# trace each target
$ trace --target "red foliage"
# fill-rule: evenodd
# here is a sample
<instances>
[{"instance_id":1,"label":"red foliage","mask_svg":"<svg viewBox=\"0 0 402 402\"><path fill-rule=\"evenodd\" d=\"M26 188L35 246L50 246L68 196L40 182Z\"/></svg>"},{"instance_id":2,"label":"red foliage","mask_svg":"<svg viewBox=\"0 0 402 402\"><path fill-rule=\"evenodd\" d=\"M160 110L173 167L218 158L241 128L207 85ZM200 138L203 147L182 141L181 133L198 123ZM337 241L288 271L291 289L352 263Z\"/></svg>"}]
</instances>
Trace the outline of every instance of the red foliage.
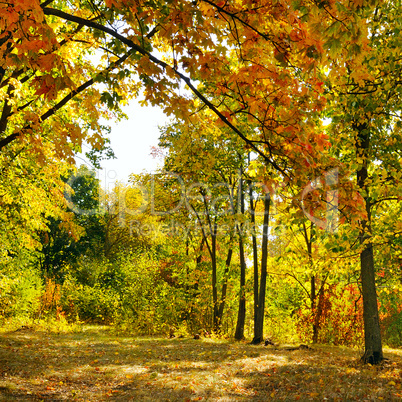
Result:
<instances>
[{"instance_id":1,"label":"red foliage","mask_svg":"<svg viewBox=\"0 0 402 402\"><path fill-rule=\"evenodd\" d=\"M318 322L318 343L327 343L337 345L354 345L361 344L364 335L363 328L363 306L361 294L356 284L343 285L339 284L332 284L326 285L317 306L313 311L310 309L300 310L299 315L298 326L299 332L304 339L311 340L313 335L313 324ZM319 318L316 314L320 314Z\"/></svg>"}]
</instances>

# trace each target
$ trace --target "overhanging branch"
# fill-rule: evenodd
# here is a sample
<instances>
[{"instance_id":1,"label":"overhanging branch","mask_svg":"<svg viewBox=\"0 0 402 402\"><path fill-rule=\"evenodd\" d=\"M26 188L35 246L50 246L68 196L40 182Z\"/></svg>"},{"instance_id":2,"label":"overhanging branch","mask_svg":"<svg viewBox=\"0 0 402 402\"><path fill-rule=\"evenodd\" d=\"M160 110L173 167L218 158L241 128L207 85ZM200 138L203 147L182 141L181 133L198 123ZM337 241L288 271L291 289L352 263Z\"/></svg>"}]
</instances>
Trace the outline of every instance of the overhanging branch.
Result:
<instances>
[{"instance_id":1,"label":"overhanging branch","mask_svg":"<svg viewBox=\"0 0 402 402\"><path fill-rule=\"evenodd\" d=\"M282 174L287 175L285 171L272 159L268 157L234 125L217 109L217 107L198 91L192 83L190 78L186 76L173 67L154 56L149 52L129 39L120 34L115 31L96 22L92 21L63 12L63 11L51 8L44 8L43 11L45 15L50 15L59 17L63 19L90 27L101 31L108 34L117 39L130 48L148 58L150 61L164 69L168 68L172 70L176 76L186 84L196 97L202 101L211 111L223 121L225 125L232 129L248 146L274 168Z\"/></svg>"},{"instance_id":2,"label":"overhanging branch","mask_svg":"<svg viewBox=\"0 0 402 402\"><path fill-rule=\"evenodd\" d=\"M77 95L85 90L92 85L96 81L96 77L88 80L67 95L55 105L40 116L40 121L44 121L55 114L56 112L62 108L71 100ZM28 130L32 128L30 124L28 124L19 131L8 136L0 140L0 150L20 136L22 132ZM112 70L117 67L121 64L132 54L132 50L130 50L113 63L105 70L98 74L98 76L104 73Z\"/></svg>"}]
</instances>

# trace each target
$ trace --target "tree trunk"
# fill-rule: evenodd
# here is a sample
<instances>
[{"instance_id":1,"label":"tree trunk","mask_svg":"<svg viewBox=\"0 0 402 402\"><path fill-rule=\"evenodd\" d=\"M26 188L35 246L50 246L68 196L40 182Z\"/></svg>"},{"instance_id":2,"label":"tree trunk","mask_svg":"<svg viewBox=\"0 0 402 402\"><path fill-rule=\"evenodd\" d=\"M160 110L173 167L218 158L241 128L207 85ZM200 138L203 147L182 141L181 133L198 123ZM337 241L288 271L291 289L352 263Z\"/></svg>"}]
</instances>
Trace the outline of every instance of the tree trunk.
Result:
<instances>
[{"instance_id":1,"label":"tree trunk","mask_svg":"<svg viewBox=\"0 0 402 402\"><path fill-rule=\"evenodd\" d=\"M365 363L376 364L382 361L383 357L381 335L378 310L377 298L374 273L374 266L373 249L372 244L368 243L365 247L360 256L361 268L361 274L363 301L363 314L365 338L365 352L362 359Z\"/></svg>"},{"instance_id":2,"label":"tree trunk","mask_svg":"<svg viewBox=\"0 0 402 402\"><path fill-rule=\"evenodd\" d=\"M258 292L258 304L256 310L256 315L254 318L254 337L252 341L253 344L257 344L263 341L264 314L265 310L266 283L267 275L268 244L269 224L270 202L270 197L269 193L266 193L264 199L264 220L263 227L262 246L261 267L260 284Z\"/></svg>"},{"instance_id":3,"label":"tree trunk","mask_svg":"<svg viewBox=\"0 0 402 402\"><path fill-rule=\"evenodd\" d=\"M249 188L250 211L251 229L252 240L253 260L253 293L254 309L253 313L254 321L254 333L256 333L256 327L258 311L258 306L259 282L259 273L258 254L256 232L255 215L256 203L254 199L252 187L250 182L248 182Z\"/></svg>"},{"instance_id":4,"label":"tree trunk","mask_svg":"<svg viewBox=\"0 0 402 402\"><path fill-rule=\"evenodd\" d=\"M239 246L240 268L240 285L239 304L237 322L235 334L235 339L240 340L244 339L244 332L246 312L246 299L245 295L246 273L246 265L244 249L243 241L241 237L239 237Z\"/></svg>"},{"instance_id":5,"label":"tree trunk","mask_svg":"<svg viewBox=\"0 0 402 402\"><path fill-rule=\"evenodd\" d=\"M232 238L231 238L228 252L226 261L225 262L225 268L224 275L221 292L221 299L219 304L217 321L219 324L219 330L222 323L223 314L225 306L227 293L227 288L228 278L233 251L231 243L232 242Z\"/></svg>"},{"instance_id":6,"label":"tree trunk","mask_svg":"<svg viewBox=\"0 0 402 402\"><path fill-rule=\"evenodd\" d=\"M217 277L217 267L216 244L216 220L214 223L214 228L211 234L211 254L212 276L212 285L213 307L213 330L218 333L220 329L219 314L218 296Z\"/></svg>"},{"instance_id":7,"label":"tree trunk","mask_svg":"<svg viewBox=\"0 0 402 402\"><path fill-rule=\"evenodd\" d=\"M246 298L245 294L246 274L246 264L244 248L243 239L243 232L242 234L243 225L237 225L237 229L239 238L239 248L240 270L240 283L239 304L237 322L235 334L235 339L240 340L244 339L244 332L246 312ZM239 187L240 193L240 197L241 213L244 214L244 196L242 182L241 178Z\"/></svg>"},{"instance_id":8,"label":"tree trunk","mask_svg":"<svg viewBox=\"0 0 402 402\"><path fill-rule=\"evenodd\" d=\"M317 275L313 274L310 279L310 292L309 296L310 298L310 305L312 321L312 328L313 332L312 341L314 343L318 343L319 325L321 313L317 309L316 303L317 295ZM310 230L308 234L307 227L303 221L303 234L306 244L308 259L309 268L314 272L313 255L312 251L313 237L313 223L310 224Z\"/></svg>"},{"instance_id":9,"label":"tree trunk","mask_svg":"<svg viewBox=\"0 0 402 402\"><path fill-rule=\"evenodd\" d=\"M313 335L312 339L313 343L317 343L318 337L318 327L316 323L316 279L315 275L313 275L310 282L311 288L310 294L311 304L311 313L313 320Z\"/></svg>"},{"instance_id":10,"label":"tree trunk","mask_svg":"<svg viewBox=\"0 0 402 402\"><path fill-rule=\"evenodd\" d=\"M228 275L233 251L231 247L232 236L231 238L227 257L221 294L222 296L219 301L218 294L217 269L218 269L217 262L217 240L218 228L217 217L212 218L209 211L207 200L205 194L201 193L203 199L207 221L207 226L209 229L209 233L211 237L211 241L209 244L205 228L197 211L193 206L191 206L199 222L204 240L211 258L212 274L212 311L212 326L214 332L219 333L221 329L222 319L224 309L226 300L227 286Z\"/></svg>"},{"instance_id":11,"label":"tree trunk","mask_svg":"<svg viewBox=\"0 0 402 402\"><path fill-rule=\"evenodd\" d=\"M367 218L361 221L361 227L359 237L360 243L364 246L360 255L361 273L361 280L363 300L363 315L365 339L365 352L361 359L366 363L377 364L382 361L383 357L381 335L377 299L375 279L375 272L373 250L373 246L371 240L371 206L369 194L368 171L368 156L370 145L370 136L368 124L356 124L354 127L357 132L356 151L356 156L363 161L361 167L357 172L357 183L360 189L365 202Z\"/></svg>"},{"instance_id":12,"label":"tree trunk","mask_svg":"<svg viewBox=\"0 0 402 402\"><path fill-rule=\"evenodd\" d=\"M318 292L318 300L317 307L314 312L313 319L313 340L312 338L313 343L318 343L319 330L320 330L321 323L321 319L324 312L324 302L325 284L327 279L327 275L322 281L321 287L320 288Z\"/></svg>"},{"instance_id":13,"label":"tree trunk","mask_svg":"<svg viewBox=\"0 0 402 402\"><path fill-rule=\"evenodd\" d=\"M215 217L212 222L211 216L209 210L207 200L205 194L201 193L205 209L207 220L207 224L211 238L211 243L208 242L206 231L203 224L201 219L196 209L192 206L191 206L199 222L206 245L211 258L212 272L212 279L211 283L212 291L212 311L212 323L213 331L218 332L220 331L219 309L218 296L217 269L217 218Z\"/></svg>"}]
</instances>

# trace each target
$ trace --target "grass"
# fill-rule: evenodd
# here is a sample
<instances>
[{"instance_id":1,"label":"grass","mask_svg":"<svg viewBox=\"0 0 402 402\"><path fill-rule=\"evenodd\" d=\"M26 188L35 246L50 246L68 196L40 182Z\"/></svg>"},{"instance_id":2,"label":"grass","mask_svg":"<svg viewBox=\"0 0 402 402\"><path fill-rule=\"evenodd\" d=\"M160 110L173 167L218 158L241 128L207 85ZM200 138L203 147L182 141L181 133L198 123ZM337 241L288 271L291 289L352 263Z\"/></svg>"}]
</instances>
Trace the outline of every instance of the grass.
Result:
<instances>
[{"instance_id":1,"label":"grass","mask_svg":"<svg viewBox=\"0 0 402 402\"><path fill-rule=\"evenodd\" d=\"M118 336L106 327L89 327L78 333L46 333L27 329L0 333L0 401L22 400L27 401L240 401L298 400L363 401L392 400L402 400L402 350L386 350L385 355L389 360L377 367L361 364L358 359L361 352L354 349L317 345L311 350L276 350L272 347L259 346L205 338L199 340L189 339Z\"/></svg>"}]
</instances>

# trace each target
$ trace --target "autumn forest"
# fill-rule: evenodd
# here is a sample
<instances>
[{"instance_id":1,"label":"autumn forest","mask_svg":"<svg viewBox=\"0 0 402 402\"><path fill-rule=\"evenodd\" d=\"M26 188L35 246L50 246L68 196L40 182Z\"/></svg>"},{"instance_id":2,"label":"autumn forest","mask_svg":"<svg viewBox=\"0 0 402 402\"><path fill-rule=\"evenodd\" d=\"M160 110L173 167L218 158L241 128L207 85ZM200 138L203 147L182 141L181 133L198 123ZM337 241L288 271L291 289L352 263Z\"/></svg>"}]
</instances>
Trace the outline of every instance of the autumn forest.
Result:
<instances>
[{"instance_id":1,"label":"autumn forest","mask_svg":"<svg viewBox=\"0 0 402 402\"><path fill-rule=\"evenodd\" d=\"M402 303L402 107L402 2L380 0L167 0L5 0L0 3L0 301L1 345L6 345L0 358L0 388L11 401L24 394L24 400L60 400L147 399L147 395L130 394L121 381L139 381L138 388L158 386L160 400L264 400L263 393L281 399L354 400L341 384L337 395L310 389L309 381L301 381L292 367L274 372L269 386L254 382L236 383L229 396L213 380L210 391L193 386L181 394L165 396L158 371L151 372L148 365L162 364L158 350L173 346L179 356L165 363L175 385L184 374L172 375L174 362L186 359L201 344L206 356L230 354L228 365L235 365L237 349L255 358L253 370L261 373L267 353L291 353L310 367L318 364L332 376L327 354L348 352L334 360L358 367L361 384L382 371L392 392L375 394L379 399L398 400L402 369ZM127 361L135 357L120 336L139 337L144 374L126 374L98 395L73 388L59 392L52 374L42 374L48 385L2 381L13 372L9 348L43 346L38 337L46 333L61 337L54 341L55 351L64 342L118 343ZM167 117L152 155L164 165L158 172L131 175L127 183L117 182L112 189L104 189L96 174L104 160L115 157L110 144L110 123L125 119L124 107L138 97L143 105L159 106ZM291 372L294 383L304 384L297 389L283 386L282 374ZM97 361L92 361L95 377L110 369ZM359 400L369 400L363 388L353 395ZM88 163L80 166L75 156L85 153ZM58 379L59 389L71 380L67 380ZM100 348L99 357L112 351Z\"/></svg>"}]
</instances>

